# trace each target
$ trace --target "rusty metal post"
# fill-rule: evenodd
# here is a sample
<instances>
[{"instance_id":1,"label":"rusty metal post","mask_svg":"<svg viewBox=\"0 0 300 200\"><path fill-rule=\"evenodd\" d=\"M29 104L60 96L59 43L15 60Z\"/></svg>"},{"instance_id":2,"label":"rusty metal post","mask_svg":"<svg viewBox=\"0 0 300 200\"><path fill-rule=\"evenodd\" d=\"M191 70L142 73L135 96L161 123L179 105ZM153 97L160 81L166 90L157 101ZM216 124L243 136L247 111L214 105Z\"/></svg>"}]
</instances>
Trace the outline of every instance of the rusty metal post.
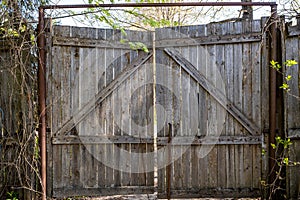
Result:
<instances>
[{"instance_id":1,"label":"rusty metal post","mask_svg":"<svg viewBox=\"0 0 300 200\"><path fill-rule=\"evenodd\" d=\"M44 8L40 7L39 9L39 13L38 36L38 49L39 53L38 78L38 91L39 113L39 134L40 148L41 166L41 170L42 200L46 200L46 169L47 171L46 164L46 77L45 54L45 41L46 43L44 31L45 25L44 12Z\"/></svg>"},{"instance_id":2,"label":"rusty metal post","mask_svg":"<svg viewBox=\"0 0 300 200\"><path fill-rule=\"evenodd\" d=\"M269 90L270 94L269 105L269 124L270 128L269 143L269 183L271 184L275 181L276 177L276 173L275 171L276 165L275 158L276 160L276 155L275 151L272 147L271 144L275 144L276 130L276 112L277 114L276 105L276 92L277 88L276 83L276 77L277 73L276 70L270 67L269 70ZM270 53L270 60L278 61L277 50L277 22L278 18L277 13L277 5L272 5L271 8L271 14L270 35L271 40Z\"/></svg>"}]
</instances>

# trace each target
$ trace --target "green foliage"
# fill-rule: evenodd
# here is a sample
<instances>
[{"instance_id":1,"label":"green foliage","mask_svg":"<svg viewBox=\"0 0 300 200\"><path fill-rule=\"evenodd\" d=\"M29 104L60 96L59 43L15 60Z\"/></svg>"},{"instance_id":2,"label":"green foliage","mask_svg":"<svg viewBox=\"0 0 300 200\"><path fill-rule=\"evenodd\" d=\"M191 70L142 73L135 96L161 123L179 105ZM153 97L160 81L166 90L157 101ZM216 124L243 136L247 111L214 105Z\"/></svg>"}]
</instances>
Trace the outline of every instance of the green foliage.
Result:
<instances>
[{"instance_id":1,"label":"green foliage","mask_svg":"<svg viewBox=\"0 0 300 200\"><path fill-rule=\"evenodd\" d=\"M283 83L280 87L280 89L282 89L288 92L290 91L290 87L288 83L292 78L292 76L288 74L283 74L284 78L284 82ZM277 62L273 60L271 61L270 62L270 66L274 69L281 73L283 73L279 71L282 69L282 65L281 65ZM297 61L293 60L288 60L282 64L287 67L291 67L298 64Z\"/></svg>"},{"instance_id":2,"label":"green foliage","mask_svg":"<svg viewBox=\"0 0 300 200\"><path fill-rule=\"evenodd\" d=\"M149 51L146 45L140 42L130 42L127 44L129 44L131 49L134 50L141 50L148 53Z\"/></svg>"},{"instance_id":3,"label":"green foliage","mask_svg":"<svg viewBox=\"0 0 300 200\"><path fill-rule=\"evenodd\" d=\"M14 192L16 191L10 191L12 192L7 192L7 196L6 200L18 200L18 193Z\"/></svg>"},{"instance_id":4,"label":"green foliage","mask_svg":"<svg viewBox=\"0 0 300 200\"><path fill-rule=\"evenodd\" d=\"M292 144L292 143L290 139L291 138L283 139L279 136L278 136L275 138L276 144L271 144L272 148L277 150L282 147L284 152L288 152L290 147ZM290 166L299 165L300 163L300 162L296 162L290 161L286 154L282 154L282 155L278 160L277 164L280 166L282 165L286 166Z\"/></svg>"},{"instance_id":5,"label":"green foliage","mask_svg":"<svg viewBox=\"0 0 300 200\"><path fill-rule=\"evenodd\" d=\"M288 154L289 151L292 144L293 144L289 138L284 139L279 136L275 137L275 143L270 143L271 147L275 150L276 157L270 159L273 159L277 165L277 166L272 169L276 176L272 183L269 183L265 180L261 180L260 182L262 186L266 189L269 189L269 197L266 199L272 199L278 190L282 191L282 193L285 189L281 187L281 183L285 181L285 168L291 166L300 165L300 162L294 162L289 159ZM266 152L265 149L262 149L262 155L265 155ZM281 197L285 198L286 194Z\"/></svg>"}]
</instances>

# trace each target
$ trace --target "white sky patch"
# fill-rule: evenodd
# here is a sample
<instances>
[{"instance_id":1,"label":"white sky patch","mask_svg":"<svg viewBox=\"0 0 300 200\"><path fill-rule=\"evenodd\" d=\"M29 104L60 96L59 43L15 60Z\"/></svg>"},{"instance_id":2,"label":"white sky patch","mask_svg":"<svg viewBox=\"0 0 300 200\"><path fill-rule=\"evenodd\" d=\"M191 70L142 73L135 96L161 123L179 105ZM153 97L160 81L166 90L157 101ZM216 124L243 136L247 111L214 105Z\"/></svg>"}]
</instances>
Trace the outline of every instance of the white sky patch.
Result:
<instances>
[{"instance_id":1,"label":"white sky patch","mask_svg":"<svg viewBox=\"0 0 300 200\"><path fill-rule=\"evenodd\" d=\"M230 7L224 7L223 11L217 13L214 19L212 19L209 17L205 16L201 18L197 21L192 24L203 24L208 23L214 21L226 20L227 19L241 17L240 12L242 7L236 6ZM54 23L57 23L63 25L78 26L91 27L95 27L108 28L109 26L102 23L98 24L92 23L88 23L88 20L83 17L85 16L77 16L75 17L69 17L57 19L54 19ZM269 11L271 10L269 6L262 7L253 7L254 13L253 12L254 19L259 19L264 16L270 16L271 12ZM66 5L71 4L87 4L87 0L52 0L52 4ZM67 16L71 14L65 11L67 10L54 10L46 12L52 17L63 16ZM289 0L281 0L276 2L279 4L279 11L283 7L282 4L287 5L285 1ZM72 12L80 12L85 11L85 9L73 9ZM223 1L240 2L237 0L225 0ZM269 0L265 0L265 2L273 2L275 1ZM259 0L252 0L255 2L262 2ZM187 0L187 2L192 2L195 0ZM206 0L209 1L214 1L212 0ZM122 1L117 2L123 2Z\"/></svg>"}]
</instances>

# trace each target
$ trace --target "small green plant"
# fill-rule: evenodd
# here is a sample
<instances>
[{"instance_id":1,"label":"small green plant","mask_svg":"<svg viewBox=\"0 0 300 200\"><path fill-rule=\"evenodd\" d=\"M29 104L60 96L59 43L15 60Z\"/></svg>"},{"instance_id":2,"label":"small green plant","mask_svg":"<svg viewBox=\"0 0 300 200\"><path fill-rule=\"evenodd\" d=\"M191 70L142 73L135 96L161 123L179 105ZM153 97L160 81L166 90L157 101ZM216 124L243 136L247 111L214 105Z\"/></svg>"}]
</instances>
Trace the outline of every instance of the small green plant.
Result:
<instances>
[{"instance_id":1,"label":"small green plant","mask_svg":"<svg viewBox=\"0 0 300 200\"><path fill-rule=\"evenodd\" d=\"M276 140L276 144L271 144L272 148L278 150L278 148L282 147L283 149L282 157L277 160L277 165L280 166L284 165L285 166L292 166L299 165L300 163L300 162L298 162L290 161L286 154L288 153L289 149L289 148L292 144L292 143L290 139L291 138L283 139L279 136L278 136L274 139Z\"/></svg>"},{"instance_id":2,"label":"small green plant","mask_svg":"<svg viewBox=\"0 0 300 200\"><path fill-rule=\"evenodd\" d=\"M273 171L270 173L275 173L275 178L272 183L268 183L264 180L261 180L261 183L264 188L269 189L269 195L268 199L270 199L271 200L274 195L277 195L277 190L282 191L286 190L282 187L282 181L284 181L285 177L285 168L291 166L300 165L300 162L291 161L288 156L290 150L290 146L292 145L290 138L286 138L284 139L279 136L275 137L275 143L271 143L270 145L275 151L275 158L270 158L275 161L275 166L273 167ZM271 62L270 60L270 67L271 67L281 74L282 74L283 78L283 82L281 86L278 88L282 89L290 95L300 98L290 93L290 88L289 81L291 81L293 77L289 74L282 72L282 68L285 67L286 69L298 64L298 62L294 60L286 60L283 64L283 65L280 64L276 61L272 60ZM265 149L262 149L262 155L265 155L266 152ZM282 198L287 199L286 195L282 192L280 193L283 194Z\"/></svg>"},{"instance_id":3,"label":"small green plant","mask_svg":"<svg viewBox=\"0 0 300 200\"><path fill-rule=\"evenodd\" d=\"M290 91L290 88L288 83L292 78L292 76L288 74L284 74L280 71L282 69L282 65L277 62L273 60L271 61L270 62L271 67L275 69L279 72L282 73L282 74L284 77L283 84L279 87L282 89L288 92ZM298 64L297 61L293 60L288 60L282 64L287 67L291 67Z\"/></svg>"},{"instance_id":4,"label":"small green plant","mask_svg":"<svg viewBox=\"0 0 300 200\"><path fill-rule=\"evenodd\" d=\"M14 191L10 191L12 192L7 192L7 196L6 200L18 200L18 193Z\"/></svg>"},{"instance_id":5,"label":"small green plant","mask_svg":"<svg viewBox=\"0 0 300 200\"><path fill-rule=\"evenodd\" d=\"M289 166L293 166L300 165L300 162L291 161L288 156L289 149L292 144L290 138L288 138L284 139L279 136L278 135L275 139L275 143L270 143L271 147L275 150L276 154L276 158L271 158L274 159L277 166L272 169L276 171L275 172L276 176L273 182L268 184L265 180L261 180L261 184L265 189L269 189L269 199L271 200L278 190L284 191L285 189L281 187L280 181L282 181L285 179L284 174L284 169ZM262 155L265 155L266 152L265 149L262 149ZM285 194L283 198L286 198Z\"/></svg>"}]
</instances>

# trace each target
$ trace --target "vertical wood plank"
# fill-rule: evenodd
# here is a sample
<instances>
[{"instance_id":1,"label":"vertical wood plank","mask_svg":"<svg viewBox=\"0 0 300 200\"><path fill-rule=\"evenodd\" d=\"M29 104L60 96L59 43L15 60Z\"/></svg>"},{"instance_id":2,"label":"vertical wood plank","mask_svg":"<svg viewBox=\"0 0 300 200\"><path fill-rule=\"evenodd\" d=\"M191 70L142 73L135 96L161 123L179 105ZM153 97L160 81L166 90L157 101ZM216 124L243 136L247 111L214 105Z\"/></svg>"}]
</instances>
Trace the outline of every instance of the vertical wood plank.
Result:
<instances>
[{"instance_id":1,"label":"vertical wood plank","mask_svg":"<svg viewBox=\"0 0 300 200\"><path fill-rule=\"evenodd\" d=\"M63 180L62 179L62 146L60 145L58 145L53 148L53 190L57 189L62 188L63 185L62 184Z\"/></svg>"},{"instance_id":2,"label":"vertical wood plank","mask_svg":"<svg viewBox=\"0 0 300 200\"><path fill-rule=\"evenodd\" d=\"M226 94L226 82L225 61L225 55L224 48L225 50L225 45L217 45L216 48L216 71L216 86L219 90L225 94ZM222 188L226 188L226 166L226 161L227 163L226 157L226 153L227 149L225 145L218 145L217 148L217 160L218 158L217 165L217 187ZM221 137L226 134L226 112L223 107L221 107L218 103L217 105L217 110L216 119L218 120L216 129L217 131L217 135L221 136ZM223 34L223 29L224 27L222 26L222 32ZM221 117L225 117L224 119Z\"/></svg>"},{"instance_id":3,"label":"vertical wood plank","mask_svg":"<svg viewBox=\"0 0 300 200\"><path fill-rule=\"evenodd\" d=\"M191 129L191 123L190 98L190 77L185 71L181 69L181 91L182 95L181 108L182 131L182 136L192 136ZM191 184L191 179L190 175L191 169L191 148L188 146L183 146L181 147L182 155L182 170L183 184L183 188L190 188ZM185 58L189 58L189 47L184 47L186 48L182 48L182 54Z\"/></svg>"},{"instance_id":4,"label":"vertical wood plank","mask_svg":"<svg viewBox=\"0 0 300 200\"><path fill-rule=\"evenodd\" d=\"M130 106L128 102L130 102L130 97L127 95L125 95L121 98L123 98L121 106L122 113L121 130L122 130L121 135L126 135L131 134L126 131L126 130L130 130L130 114L129 116L130 110ZM130 186L132 182L131 177L130 169L130 165L128 166L126 166L127 171L122 172L122 186ZM128 152L128 155L127 153L125 158L122 159L129 161L127 162L130 164L132 162L129 154L131 151L131 145L129 144L122 144L121 147L123 150ZM129 94L130 90L130 79L128 80L126 80L122 87L119 89L125 94Z\"/></svg>"},{"instance_id":5,"label":"vertical wood plank","mask_svg":"<svg viewBox=\"0 0 300 200\"><path fill-rule=\"evenodd\" d=\"M180 67L174 64L172 66L172 87L173 91L180 91L180 95L176 97L173 97L173 118L174 122L173 133L173 137L178 136L182 136L183 132L182 131L184 125L183 124L182 111L183 113L182 106L182 94L181 85L183 80ZM174 170L174 183L173 185L174 189L179 189L183 187L182 164L182 157L179 155L182 155L182 149L181 145L174 145L172 151L174 155L174 157L178 158L178 159L174 161L174 166L173 164Z\"/></svg>"},{"instance_id":6,"label":"vertical wood plank","mask_svg":"<svg viewBox=\"0 0 300 200\"><path fill-rule=\"evenodd\" d=\"M227 87L227 97L229 101L233 102L234 96L234 91L233 82L235 77L233 72L233 65L234 67L233 60L233 45L225 45L225 65L227 81L226 83ZM235 187L235 169L234 150L234 146L232 145L227 145L226 148L226 184L227 188L231 188ZM226 135L234 135L234 129L233 118L228 114L227 113L226 128ZM230 27L229 25L228 30Z\"/></svg>"},{"instance_id":7,"label":"vertical wood plank","mask_svg":"<svg viewBox=\"0 0 300 200\"><path fill-rule=\"evenodd\" d=\"M287 126L288 130L292 130L294 128L298 128L300 125L299 119L300 120L299 114L300 106L299 100L289 95L286 95L287 101L287 106L286 110L287 116ZM288 171L288 193L290 198L298 198L300 189L299 184L300 177L299 176L299 165L294 167L289 167L287 173ZM289 60L295 59L299 63L300 59L300 55L299 51L300 43L299 37L291 37L286 40L286 59ZM288 83L290 87L290 93L296 96L300 96L299 84L300 80L299 69L299 64L294 66L286 68L286 73L292 76L292 80ZM299 154L299 144L299 140L294 140L289 155L289 159L298 163L300 159ZM294 136L293 132L288 132L289 136Z\"/></svg>"},{"instance_id":8,"label":"vertical wood plank","mask_svg":"<svg viewBox=\"0 0 300 200\"><path fill-rule=\"evenodd\" d=\"M252 175L253 173L252 182L252 188L260 188L261 186L261 167L262 169L261 160L261 153L262 155L261 146L259 145L253 145L252 148L253 149L252 154Z\"/></svg>"},{"instance_id":9,"label":"vertical wood plank","mask_svg":"<svg viewBox=\"0 0 300 200\"><path fill-rule=\"evenodd\" d=\"M147 137L149 138L153 138L154 136L153 123L154 118L153 113L153 108L154 104L153 97L153 65L154 64L149 61L146 65L145 75L146 77L146 82L151 83L146 85L146 115L147 133ZM150 144L146 144L146 150L148 154L150 154L151 151L151 157L149 156L148 159L149 159L146 166L147 172L148 170L147 177L147 186L154 186L154 157L153 153L154 151L154 147L153 143L148 143Z\"/></svg>"},{"instance_id":10,"label":"vertical wood plank","mask_svg":"<svg viewBox=\"0 0 300 200\"><path fill-rule=\"evenodd\" d=\"M138 97L139 97L140 90L138 87L139 85L138 72L137 72L131 76L131 92L128 94L131 94L130 99L131 97L130 104L130 110L131 130L131 135L138 138L139 136L139 127L137 126L139 122L139 112L141 111L137 111L139 107L139 101ZM139 166L139 156L135 156L134 157L135 153L139 154L139 144L131 144L131 149L132 155L131 153L132 167L132 171L133 169L131 176L133 185L138 185L140 177L138 166Z\"/></svg>"},{"instance_id":11,"label":"vertical wood plank","mask_svg":"<svg viewBox=\"0 0 300 200\"><path fill-rule=\"evenodd\" d=\"M217 186L217 159L218 157L217 152L217 148L215 147L211 149L211 150L207 156L208 158L208 166L207 170L208 178L208 187L212 188ZM208 52L207 63L206 76L209 81L215 86L217 81L216 78L217 78L216 74L218 69L216 67L216 61L217 57L216 52L216 47L217 46L213 45L212 46L208 46L207 50ZM211 136L215 136L218 134L217 131L218 124L217 109L217 105L218 107L216 100L211 96L209 96L208 119L208 130L207 134ZM214 26L215 27L210 27L213 29L217 28Z\"/></svg>"},{"instance_id":12,"label":"vertical wood plank","mask_svg":"<svg viewBox=\"0 0 300 200\"><path fill-rule=\"evenodd\" d=\"M243 71L242 64L242 59L243 55L242 48L242 44L234 44L233 46L234 50L233 51L234 55L233 59L234 67L233 71L234 75L233 85L234 93L234 102L235 106L239 109L242 109L242 80L243 76L242 69ZM243 167L243 146L239 145L238 146L234 146L235 156L235 173L234 171L236 178L236 186L240 185L243 180L243 175L242 171ZM243 133L243 129L239 123L238 124L236 120L234 122L234 131L235 135L239 135Z\"/></svg>"},{"instance_id":13,"label":"vertical wood plank","mask_svg":"<svg viewBox=\"0 0 300 200\"><path fill-rule=\"evenodd\" d=\"M159 84L154 85L156 94L156 102L154 102L154 103L156 107L156 114L157 118L161 118L162 115L166 116L167 119L169 117L164 106L166 105L167 99L165 95L166 89L163 85L166 85L168 85L169 75L167 72L167 68L166 67L168 63L168 59L165 59L162 51L157 49L155 53L156 59L156 70L155 74L156 78L156 83L158 79L159 81L162 85L161 85ZM166 192L166 180L165 182L166 174L166 168L161 166L158 170L158 190L162 192ZM166 128L165 123L167 123L163 120L157 120L157 135L158 137L162 137L166 136ZM160 152L156 155L158 156L157 161L159 163L163 163L166 155L164 150L162 150L163 146L158 146L158 152ZM156 38L160 38L160 32L162 31L157 31L155 36Z\"/></svg>"},{"instance_id":14,"label":"vertical wood plank","mask_svg":"<svg viewBox=\"0 0 300 200\"><path fill-rule=\"evenodd\" d=\"M252 117L253 121L257 124L258 127L261 127L262 113L261 114L262 105L262 101L261 99L263 91L262 90L262 84L265 82L262 82L262 68L263 66L260 59L262 56L260 47L261 43L253 43L252 42L251 47L252 73ZM265 93L263 94L269 94L267 93L263 92Z\"/></svg>"},{"instance_id":15,"label":"vertical wood plank","mask_svg":"<svg viewBox=\"0 0 300 200\"><path fill-rule=\"evenodd\" d=\"M192 79L190 79L190 92L189 96L190 106L190 117L189 122L190 120L191 134L192 136L196 136L198 135L199 117L199 109L200 109L198 101L198 97L199 91L198 84ZM194 189L199 187L199 181L198 183L199 175L199 162L198 151L197 153L198 147L196 146L191 146L190 148L191 154L191 160L190 164L191 170L190 177L191 175L191 188L195 188ZM198 57L199 55L197 54L192 54ZM198 48L194 48L195 51Z\"/></svg>"}]
</instances>

